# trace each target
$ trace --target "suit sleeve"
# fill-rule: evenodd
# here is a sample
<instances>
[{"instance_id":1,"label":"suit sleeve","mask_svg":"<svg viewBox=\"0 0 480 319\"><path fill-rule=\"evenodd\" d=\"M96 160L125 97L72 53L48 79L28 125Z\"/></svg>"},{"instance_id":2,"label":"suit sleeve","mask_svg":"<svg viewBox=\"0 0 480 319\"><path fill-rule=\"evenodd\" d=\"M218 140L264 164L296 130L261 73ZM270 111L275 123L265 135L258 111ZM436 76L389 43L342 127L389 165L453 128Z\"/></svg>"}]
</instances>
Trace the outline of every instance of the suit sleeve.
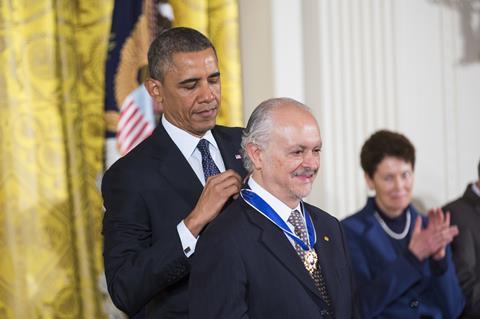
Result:
<instances>
[{"instance_id":1,"label":"suit sleeve","mask_svg":"<svg viewBox=\"0 0 480 319\"><path fill-rule=\"evenodd\" d=\"M411 261L407 255L398 255L397 258L388 263L384 266L382 271L374 276L370 270L370 262L374 262L369 257L367 252L368 248L364 238L351 229L349 225L343 223L353 269L355 280L355 299L358 304L358 311L361 318L372 318L377 316L391 303L397 299L422 278L421 269Z\"/></svg>"},{"instance_id":2,"label":"suit sleeve","mask_svg":"<svg viewBox=\"0 0 480 319\"><path fill-rule=\"evenodd\" d=\"M351 308L351 318L357 319L361 319L359 303L358 296L355 295L356 288L356 284L354 278L351 259L350 252L348 248L347 241L343 225L339 221L338 224L340 230L342 241L342 245L346 261L350 286L350 295L349 293L350 299L349 305Z\"/></svg>"},{"instance_id":3,"label":"suit sleeve","mask_svg":"<svg viewBox=\"0 0 480 319\"><path fill-rule=\"evenodd\" d=\"M120 172L118 167L113 168L106 173L102 183L102 195L104 200L105 212L103 224L104 246L104 260L107 283L110 294L115 305L130 316L134 315L154 297L167 287L177 282L189 273L189 263L183 252L179 237L175 227L161 235L159 240L153 241L150 220L150 213L143 197L138 183L139 178L126 170Z\"/></svg>"},{"instance_id":4,"label":"suit sleeve","mask_svg":"<svg viewBox=\"0 0 480 319\"><path fill-rule=\"evenodd\" d=\"M244 265L238 249L235 246L234 242L228 238L228 235L215 233L215 236L207 230L198 241L196 251L192 258L192 270L189 280L189 319L248 319L248 308L246 300L247 288L247 278Z\"/></svg>"},{"instance_id":5,"label":"suit sleeve","mask_svg":"<svg viewBox=\"0 0 480 319\"><path fill-rule=\"evenodd\" d=\"M437 276L435 281L433 281L433 286L430 290L435 297L436 303L442 311L444 318L458 318L464 307L465 303L464 298L457 279L452 259L450 245L447 248L447 253L445 257L447 265L447 270L441 276Z\"/></svg>"},{"instance_id":6,"label":"suit sleeve","mask_svg":"<svg viewBox=\"0 0 480 319\"><path fill-rule=\"evenodd\" d=\"M469 220L463 220L459 217L460 211L454 211L452 208L452 224L458 225L459 229L459 234L452 243L453 259L455 265L459 283L462 288L465 295L467 307L464 313L474 316L480 317L480 275L475 269L478 262L480 262L475 250L475 240L471 230L473 226L468 224Z\"/></svg>"}]
</instances>

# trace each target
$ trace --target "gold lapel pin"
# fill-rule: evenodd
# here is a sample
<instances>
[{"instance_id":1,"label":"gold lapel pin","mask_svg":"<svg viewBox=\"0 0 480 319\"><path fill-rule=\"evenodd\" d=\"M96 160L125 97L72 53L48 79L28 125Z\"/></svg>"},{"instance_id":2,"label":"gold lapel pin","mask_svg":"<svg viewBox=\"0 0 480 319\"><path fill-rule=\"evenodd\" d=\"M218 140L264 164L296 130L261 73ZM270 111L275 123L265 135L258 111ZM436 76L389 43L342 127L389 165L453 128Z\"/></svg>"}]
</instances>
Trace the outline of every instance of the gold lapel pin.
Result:
<instances>
[{"instance_id":1,"label":"gold lapel pin","mask_svg":"<svg viewBox=\"0 0 480 319\"><path fill-rule=\"evenodd\" d=\"M329 237L325 235L323 238L324 240L328 242L330 239Z\"/></svg>"}]
</instances>

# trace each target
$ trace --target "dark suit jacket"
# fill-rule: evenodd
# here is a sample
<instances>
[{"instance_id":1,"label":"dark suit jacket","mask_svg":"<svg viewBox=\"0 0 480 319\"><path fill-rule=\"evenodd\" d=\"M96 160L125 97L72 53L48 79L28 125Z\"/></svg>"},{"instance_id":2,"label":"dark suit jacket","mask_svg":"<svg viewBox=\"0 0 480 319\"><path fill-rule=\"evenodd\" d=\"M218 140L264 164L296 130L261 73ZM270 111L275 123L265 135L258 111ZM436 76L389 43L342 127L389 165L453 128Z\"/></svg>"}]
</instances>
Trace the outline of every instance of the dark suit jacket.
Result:
<instances>
[{"instance_id":1,"label":"dark suit jacket","mask_svg":"<svg viewBox=\"0 0 480 319\"><path fill-rule=\"evenodd\" d=\"M106 210L103 223L105 271L109 292L115 305L132 317L143 308L148 318L186 318L188 307L187 296L188 276L190 269L189 261L184 254L176 225L192 211L203 189L202 185L187 161L160 124L152 135L127 155L116 162L105 174L102 184L102 193ZM234 155L239 154L241 129L216 126L212 131L227 169L233 169L242 175L246 175L240 159L236 159Z\"/></svg>"},{"instance_id":2,"label":"dark suit jacket","mask_svg":"<svg viewBox=\"0 0 480 319\"><path fill-rule=\"evenodd\" d=\"M407 249L414 223L418 213L412 205L409 206L412 221L406 243L406 247L402 247L387 235L374 216L375 209L374 198L369 198L366 205L362 210L342 221L344 228L350 252L358 293L359 308L362 319L376 318L399 319L418 319L421 314L427 314L436 319L450 319L457 318L463 309L464 301L456 276L449 246L442 268L428 259L421 264ZM428 221L423 217L423 226Z\"/></svg>"},{"instance_id":3,"label":"dark suit jacket","mask_svg":"<svg viewBox=\"0 0 480 319\"><path fill-rule=\"evenodd\" d=\"M480 197L473 192L469 184L466 190L462 197L448 204L444 207L444 211L451 211L451 222L459 227L459 234L454 240L452 244L453 260L454 261L459 281L466 298L466 305L465 310L461 318L480 318Z\"/></svg>"},{"instance_id":4,"label":"dark suit jacket","mask_svg":"<svg viewBox=\"0 0 480 319\"><path fill-rule=\"evenodd\" d=\"M217 319L244 318L256 319L277 318L281 319L314 318L322 318L321 312L326 308L314 283L295 250L283 232L271 222L239 198L209 225L198 241L196 251L193 257L189 289L190 319ZM335 218L313 206L305 205L312 218L318 238L315 246L325 277L337 319L351 318L352 314L351 274L346 245L340 224Z\"/></svg>"}]
</instances>

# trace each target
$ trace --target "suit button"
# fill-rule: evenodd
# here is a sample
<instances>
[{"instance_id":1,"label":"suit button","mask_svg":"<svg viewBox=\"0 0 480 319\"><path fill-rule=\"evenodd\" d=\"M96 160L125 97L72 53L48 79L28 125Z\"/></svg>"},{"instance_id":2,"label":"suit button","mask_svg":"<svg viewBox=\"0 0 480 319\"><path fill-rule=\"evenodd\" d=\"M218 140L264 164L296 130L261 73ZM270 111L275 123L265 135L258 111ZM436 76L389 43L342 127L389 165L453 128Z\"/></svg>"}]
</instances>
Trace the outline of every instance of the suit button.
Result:
<instances>
[{"instance_id":1,"label":"suit button","mask_svg":"<svg viewBox=\"0 0 480 319\"><path fill-rule=\"evenodd\" d=\"M417 300L411 300L409 306L412 308L418 308L419 304L419 301Z\"/></svg>"}]
</instances>

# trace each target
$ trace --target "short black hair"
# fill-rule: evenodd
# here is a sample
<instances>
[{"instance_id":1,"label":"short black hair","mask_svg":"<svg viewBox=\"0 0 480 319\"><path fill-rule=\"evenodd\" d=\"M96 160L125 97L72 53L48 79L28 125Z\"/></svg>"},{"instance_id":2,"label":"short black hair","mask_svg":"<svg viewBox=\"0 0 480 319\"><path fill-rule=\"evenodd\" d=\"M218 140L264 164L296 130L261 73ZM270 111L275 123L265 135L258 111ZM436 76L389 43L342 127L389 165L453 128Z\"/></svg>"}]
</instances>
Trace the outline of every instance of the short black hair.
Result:
<instances>
[{"instance_id":1,"label":"short black hair","mask_svg":"<svg viewBox=\"0 0 480 319\"><path fill-rule=\"evenodd\" d=\"M361 150L360 159L362 168L367 175L372 178L378 166L383 159L388 156L399 158L412 165L413 170L415 163L415 149L412 143L408 139L408 138L401 134L387 130L379 130L371 135L364 143Z\"/></svg>"},{"instance_id":2,"label":"short black hair","mask_svg":"<svg viewBox=\"0 0 480 319\"><path fill-rule=\"evenodd\" d=\"M204 35L197 30L185 27L176 27L161 32L152 42L148 51L148 62L150 77L162 81L164 80L164 76L167 69L172 64L172 57L174 53L185 52L195 52L204 50L212 47L216 57L216 51L210 40Z\"/></svg>"}]
</instances>

